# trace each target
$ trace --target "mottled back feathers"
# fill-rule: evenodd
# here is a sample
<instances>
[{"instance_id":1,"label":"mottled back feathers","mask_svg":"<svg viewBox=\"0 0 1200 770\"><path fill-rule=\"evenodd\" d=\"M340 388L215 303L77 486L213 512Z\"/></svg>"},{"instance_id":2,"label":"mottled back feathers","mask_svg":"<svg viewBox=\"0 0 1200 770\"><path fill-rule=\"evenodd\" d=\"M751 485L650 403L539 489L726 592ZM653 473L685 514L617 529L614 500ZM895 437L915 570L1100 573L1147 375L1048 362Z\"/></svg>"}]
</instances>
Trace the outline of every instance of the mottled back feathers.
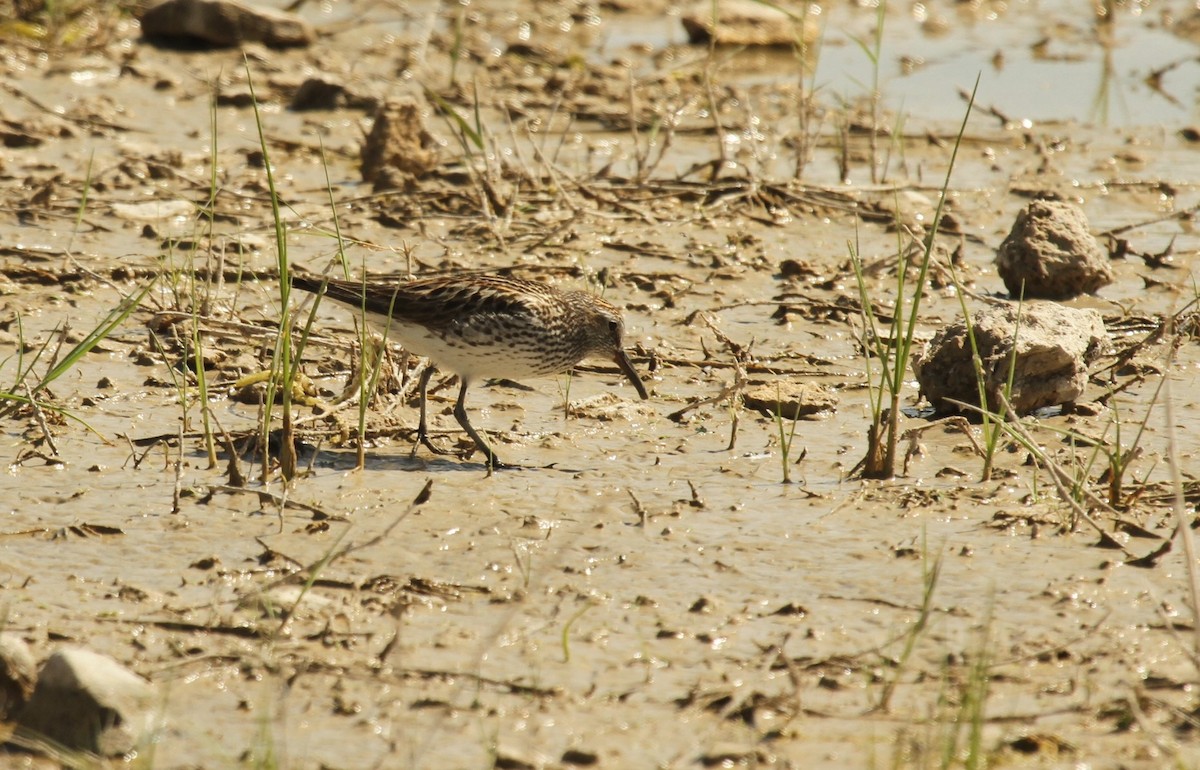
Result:
<instances>
[{"instance_id":1,"label":"mottled back feathers","mask_svg":"<svg viewBox=\"0 0 1200 770\"><path fill-rule=\"evenodd\" d=\"M485 376L517 379L565 372L590 355L615 360L627 376L632 369L622 348L623 324L620 311L608 302L582 291L561 291L542 283L486 274L433 278L400 283L329 279L295 273L292 285L302 290L321 293L353 309L366 310L369 320L406 348L466 377ZM644 398L644 386L634 375L635 385Z\"/></svg>"}]
</instances>

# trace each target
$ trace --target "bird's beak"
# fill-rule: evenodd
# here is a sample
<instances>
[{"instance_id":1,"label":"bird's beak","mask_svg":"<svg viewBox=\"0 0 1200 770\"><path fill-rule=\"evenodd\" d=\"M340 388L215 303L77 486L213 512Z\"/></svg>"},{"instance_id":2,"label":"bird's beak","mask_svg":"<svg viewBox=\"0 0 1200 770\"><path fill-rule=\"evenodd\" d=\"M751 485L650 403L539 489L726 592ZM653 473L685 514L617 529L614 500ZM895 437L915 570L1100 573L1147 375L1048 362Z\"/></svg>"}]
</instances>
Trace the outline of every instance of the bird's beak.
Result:
<instances>
[{"instance_id":1,"label":"bird's beak","mask_svg":"<svg viewBox=\"0 0 1200 770\"><path fill-rule=\"evenodd\" d=\"M631 382L637 390L640 396L644 400L649 398L648 393L643 383L624 350L618 350L614 356L614 360L620 369Z\"/></svg>"}]
</instances>

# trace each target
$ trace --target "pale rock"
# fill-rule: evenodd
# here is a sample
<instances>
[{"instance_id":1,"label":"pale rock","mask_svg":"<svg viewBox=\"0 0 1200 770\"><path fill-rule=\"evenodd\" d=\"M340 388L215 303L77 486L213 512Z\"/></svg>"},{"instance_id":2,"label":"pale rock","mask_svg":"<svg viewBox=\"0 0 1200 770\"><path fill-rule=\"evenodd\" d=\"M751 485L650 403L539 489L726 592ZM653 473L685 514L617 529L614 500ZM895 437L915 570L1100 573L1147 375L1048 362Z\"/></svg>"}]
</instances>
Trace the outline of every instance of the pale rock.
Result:
<instances>
[{"instance_id":1,"label":"pale rock","mask_svg":"<svg viewBox=\"0 0 1200 770\"><path fill-rule=\"evenodd\" d=\"M989 410L996 412L1000 406L999 395L1005 391L1015 347L1010 404L1019 416L1043 407L1072 403L1082 395L1088 376L1088 364L1109 348L1108 337L1100 314L1091 309L1073 309L1051 302L1032 302L1021 305L1008 304L977 313L972 320L981 363ZM943 328L913 357L912 365L923 395L940 414L960 411L960 407L945 400L951 399L978 406L979 393L966 324L960 321Z\"/></svg>"},{"instance_id":2,"label":"pale rock","mask_svg":"<svg viewBox=\"0 0 1200 770\"><path fill-rule=\"evenodd\" d=\"M145 680L109 657L82 648L64 648L53 653L43 666L31 697L19 717L19 726L72 749L86 751L105 756L125 755L147 738L153 727L154 688Z\"/></svg>"},{"instance_id":3,"label":"pale rock","mask_svg":"<svg viewBox=\"0 0 1200 770\"><path fill-rule=\"evenodd\" d=\"M230 47L259 42L277 48L311 45L316 39L316 33L309 23L296 15L266 7L244 5L232 0L167 0L148 9L140 19L143 34L149 38L201 41L215 46Z\"/></svg>"}]
</instances>

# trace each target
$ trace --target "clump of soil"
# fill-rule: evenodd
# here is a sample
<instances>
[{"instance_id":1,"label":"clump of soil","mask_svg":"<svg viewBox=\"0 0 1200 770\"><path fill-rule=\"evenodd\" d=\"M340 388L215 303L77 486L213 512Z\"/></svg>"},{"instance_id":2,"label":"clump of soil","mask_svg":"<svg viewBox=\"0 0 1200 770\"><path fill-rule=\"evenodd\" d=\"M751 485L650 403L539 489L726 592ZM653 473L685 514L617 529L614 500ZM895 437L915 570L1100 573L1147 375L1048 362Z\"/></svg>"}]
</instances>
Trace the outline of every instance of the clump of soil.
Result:
<instances>
[{"instance_id":1,"label":"clump of soil","mask_svg":"<svg viewBox=\"0 0 1200 770\"><path fill-rule=\"evenodd\" d=\"M1033 202L1019 212L1009 234L1001 245L996 258L997 269L1012 297L1055 299L1067 299L1094 292L1112 282L1114 275L1105 251L1089 230L1086 216L1081 208L1068 202L1044 200Z\"/></svg>"},{"instance_id":2,"label":"clump of soil","mask_svg":"<svg viewBox=\"0 0 1200 770\"><path fill-rule=\"evenodd\" d=\"M1002 396L1005 392L1015 414L1024 415L1042 407L1072 403L1082 395L1087 381L1089 363L1108 348L1103 320L1097 311L1072 309L1050 302L1033 302L1020 305L1008 303L976 314L971 325L983 371L976 373L966 322L956 322L944 328L913 357L912 366L920 384L922 394L939 413L959 412L964 408L954 401L979 406L979 376L983 376L988 410L1002 411Z\"/></svg>"}]
</instances>

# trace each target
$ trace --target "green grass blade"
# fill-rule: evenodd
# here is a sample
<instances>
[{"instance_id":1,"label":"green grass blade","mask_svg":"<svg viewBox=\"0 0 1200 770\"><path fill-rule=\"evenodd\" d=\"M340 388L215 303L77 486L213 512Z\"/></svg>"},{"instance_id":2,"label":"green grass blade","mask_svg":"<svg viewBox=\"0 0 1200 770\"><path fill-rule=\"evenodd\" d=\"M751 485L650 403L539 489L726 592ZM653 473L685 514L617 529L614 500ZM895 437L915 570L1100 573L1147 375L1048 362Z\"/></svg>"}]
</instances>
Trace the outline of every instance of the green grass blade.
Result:
<instances>
[{"instance_id":1,"label":"green grass blade","mask_svg":"<svg viewBox=\"0 0 1200 770\"><path fill-rule=\"evenodd\" d=\"M109 312L105 319L78 343L50 369L38 384L32 389L35 394L66 373L84 356L105 338L135 310L154 284L150 283L135 294L127 295L116 308Z\"/></svg>"},{"instance_id":2,"label":"green grass blade","mask_svg":"<svg viewBox=\"0 0 1200 770\"><path fill-rule=\"evenodd\" d=\"M477 130L445 100L437 93L426 87L425 92L426 96L438 106L455 124L477 149L484 150L484 143L481 133Z\"/></svg>"}]
</instances>

